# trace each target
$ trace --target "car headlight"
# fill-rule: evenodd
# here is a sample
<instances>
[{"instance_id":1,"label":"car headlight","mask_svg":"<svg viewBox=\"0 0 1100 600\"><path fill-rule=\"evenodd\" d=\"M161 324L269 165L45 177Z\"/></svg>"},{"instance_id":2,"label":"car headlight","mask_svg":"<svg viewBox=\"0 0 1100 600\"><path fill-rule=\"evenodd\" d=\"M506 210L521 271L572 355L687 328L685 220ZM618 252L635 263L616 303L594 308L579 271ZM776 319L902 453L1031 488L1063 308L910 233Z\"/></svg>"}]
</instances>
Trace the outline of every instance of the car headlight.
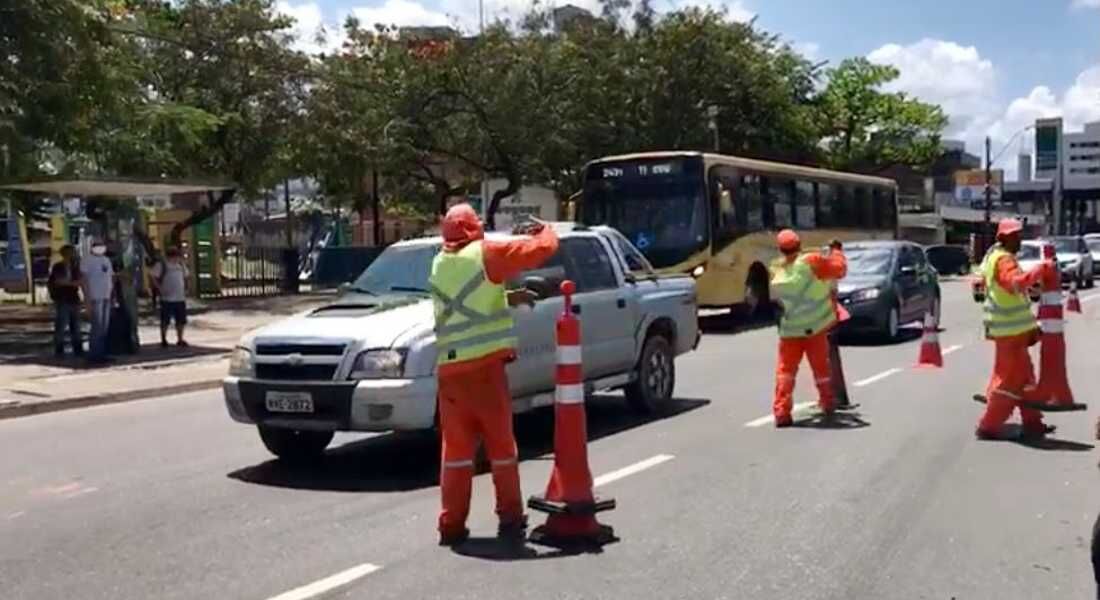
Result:
<instances>
[{"instance_id":1,"label":"car headlight","mask_svg":"<svg viewBox=\"0 0 1100 600\"><path fill-rule=\"evenodd\" d=\"M357 356L350 375L350 379L373 379L398 378L402 376L405 358L407 351L403 349L375 349L362 352Z\"/></svg>"},{"instance_id":2,"label":"car headlight","mask_svg":"<svg viewBox=\"0 0 1100 600\"><path fill-rule=\"evenodd\" d=\"M858 290L852 294L852 300L856 302L871 300L878 298L882 291L878 288L868 288L866 289Z\"/></svg>"},{"instance_id":3,"label":"car headlight","mask_svg":"<svg viewBox=\"0 0 1100 600\"><path fill-rule=\"evenodd\" d=\"M235 347L231 355L229 369L229 375L237 377L248 377L254 374L252 358L252 353L249 349L242 347Z\"/></svg>"},{"instance_id":4,"label":"car headlight","mask_svg":"<svg viewBox=\"0 0 1100 600\"><path fill-rule=\"evenodd\" d=\"M695 278L699 278L704 274L706 269L704 265L698 265L691 271L691 275Z\"/></svg>"}]
</instances>

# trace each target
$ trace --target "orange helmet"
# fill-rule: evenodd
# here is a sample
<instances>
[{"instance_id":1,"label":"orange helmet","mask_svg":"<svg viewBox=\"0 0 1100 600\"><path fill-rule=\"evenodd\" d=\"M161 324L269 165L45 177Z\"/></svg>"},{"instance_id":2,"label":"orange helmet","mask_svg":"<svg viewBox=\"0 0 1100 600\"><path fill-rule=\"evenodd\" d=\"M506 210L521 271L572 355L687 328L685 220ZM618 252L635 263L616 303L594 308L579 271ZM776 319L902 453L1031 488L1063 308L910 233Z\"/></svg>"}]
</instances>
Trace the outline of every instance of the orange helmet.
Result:
<instances>
[{"instance_id":1,"label":"orange helmet","mask_svg":"<svg viewBox=\"0 0 1100 600\"><path fill-rule=\"evenodd\" d=\"M798 250L800 248L801 244L800 238L796 232L790 229L784 229L777 234L777 244L780 250L785 252Z\"/></svg>"},{"instance_id":2,"label":"orange helmet","mask_svg":"<svg viewBox=\"0 0 1100 600\"><path fill-rule=\"evenodd\" d=\"M449 251L456 251L472 241L479 240L484 237L482 224L475 210L468 203L462 203L452 206L447 212L442 223L442 236L444 240L444 248Z\"/></svg>"},{"instance_id":3,"label":"orange helmet","mask_svg":"<svg viewBox=\"0 0 1100 600\"><path fill-rule=\"evenodd\" d=\"M1021 232L1023 229L1023 225L1019 220L1012 218L1006 218L1000 221L997 229L996 236L998 239L1004 236L1010 235Z\"/></svg>"}]
</instances>

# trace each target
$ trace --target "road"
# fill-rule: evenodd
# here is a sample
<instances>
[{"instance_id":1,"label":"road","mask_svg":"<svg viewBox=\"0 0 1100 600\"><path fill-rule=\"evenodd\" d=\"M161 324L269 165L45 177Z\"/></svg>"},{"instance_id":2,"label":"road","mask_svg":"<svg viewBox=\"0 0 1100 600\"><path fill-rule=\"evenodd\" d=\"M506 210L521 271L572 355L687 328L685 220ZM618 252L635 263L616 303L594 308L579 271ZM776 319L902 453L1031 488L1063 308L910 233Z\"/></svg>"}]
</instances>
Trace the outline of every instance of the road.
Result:
<instances>
[{"instance_id":1,"label":"road","mask_svg":"<svg viewBox=\"0 0 1100 600\"><path fill-rule=\"evenodd\" d=\"M432 444L414 436L342 436L319 468L291 470L271 460L252 431L227 419L218 394L202 393L0 422L0 596L6 600L197 598L301 600L329 590L324 598L631 599L1093 598L1087 543L1100 495L1100 479L1091 443L1096 410L1050 418L1061 427L1056 439L1040 446L975 441L972 431L981 409L969 396L984 388L992 360L990 347L980 339L978 311L962 282L945 282L942 342L946 364L943 370L912 370L920 342L851 345L843 349L850 390L860 412L836 425L774 430L769 419L775 340L774 328L706 335L699 351L679 362L677 401L668 412L650 421L632 417L615 397L598 398L590 405L590 463L602 493L617 498L619 507L600 516L622 538L599 554L564 556L534 546L524 555L505 554L487 537L495 533L489 476L477 477L471 526L476 538L456 553L436 546L437 465ZM1085 314L1068 316L1069 378L1079 400L1100 398L1095 358L1100 355L1100 295L1083 295ZM545 414L520 419L525 493L543 488L551 466L549 420ZM813 400L807 369L803 369L795 401Z\"/></svg>"}]
</instances>

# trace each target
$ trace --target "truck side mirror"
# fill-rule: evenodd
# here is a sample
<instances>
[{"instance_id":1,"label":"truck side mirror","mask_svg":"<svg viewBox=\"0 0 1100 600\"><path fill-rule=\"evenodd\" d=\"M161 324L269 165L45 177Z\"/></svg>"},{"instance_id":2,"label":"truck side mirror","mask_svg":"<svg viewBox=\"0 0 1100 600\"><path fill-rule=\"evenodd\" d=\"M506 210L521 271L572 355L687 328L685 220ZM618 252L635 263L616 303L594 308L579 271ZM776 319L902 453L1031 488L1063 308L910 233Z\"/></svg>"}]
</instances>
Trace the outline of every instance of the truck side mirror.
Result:
<instances>
[{"instance_id":1,"label":"truck side mirror","mask_svg":"<svg viewBox=\"0 0 1100 600\"><path fill-rule=\"evenodd\" d=\"M555 292L554 287L546 278L538 276L528 276L522 280L522 286L535 294L540 300L548 298L553 296Z\"/></svg>"}]
</instances>

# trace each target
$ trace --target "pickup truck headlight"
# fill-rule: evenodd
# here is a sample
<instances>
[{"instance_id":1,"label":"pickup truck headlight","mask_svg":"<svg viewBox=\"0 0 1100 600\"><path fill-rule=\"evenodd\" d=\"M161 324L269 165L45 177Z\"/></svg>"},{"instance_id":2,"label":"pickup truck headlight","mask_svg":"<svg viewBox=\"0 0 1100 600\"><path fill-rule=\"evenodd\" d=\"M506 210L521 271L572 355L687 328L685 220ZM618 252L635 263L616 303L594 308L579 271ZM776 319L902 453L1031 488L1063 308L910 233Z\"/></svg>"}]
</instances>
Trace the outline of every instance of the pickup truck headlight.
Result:
<instances>
[{"instance_id":1,"label":"pickup truck headlight","mask_svg":"<svg viewBox=\"0 0 1100 600\"><path fill-rule=\"evenodd\" d=\"M254 373L252 358L252 353L249 349L242 347L235 347L230 358L229 373L230 376L241 377L251 377Z\"/></svg>"},{"instance_id":2,"label":"pickup truck headlight","mask_svg":"<svg viewBox=\"0 0 1100 600\"><path fill-rule=\"evenodd\" d=\"M375 379L398 378L402 376L405 358L407 351L403 349L375 349L362 352L357 356L350 375L350 379Z\"/></svg>"},{"instance_id":3,"label":"pickup truck headlight","mask_svg":"<svg viewBox=\"0 0 1100 600\"><path fill-rule=\"evenodd\" d=\"M852 300L855 302L859 302L871 300L878 298L882 291L878 288L868 288L866 289L858 290L852 294Z\"/></svg>"}]
</instances>

